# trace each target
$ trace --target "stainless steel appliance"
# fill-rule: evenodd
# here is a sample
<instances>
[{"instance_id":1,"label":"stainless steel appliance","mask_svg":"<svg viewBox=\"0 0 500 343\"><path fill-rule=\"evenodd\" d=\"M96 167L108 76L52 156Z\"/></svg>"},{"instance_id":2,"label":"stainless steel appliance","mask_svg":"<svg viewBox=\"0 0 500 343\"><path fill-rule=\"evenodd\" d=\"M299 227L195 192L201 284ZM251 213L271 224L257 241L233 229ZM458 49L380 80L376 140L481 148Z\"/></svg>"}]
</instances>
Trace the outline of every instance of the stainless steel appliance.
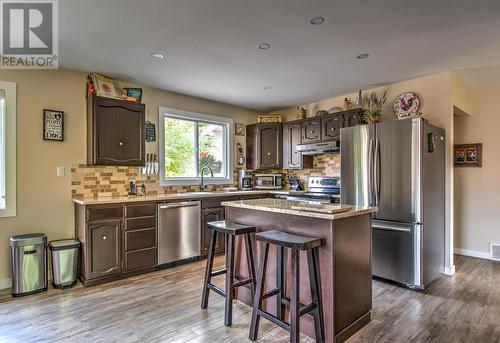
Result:
<instances>
[{"instance_id":1,"label":"stainless steel appliance","mask_svg":"<svg viewBox=\"0 0 500 343\"><path fill-rule=\"evenodd\" d=\"M12 264L12 296L19 296L31 294L47 290L47 236L42 232L37 234L33 234L19 235L10 237L11 256Z\"/></svg>"},{"instance_id":2,"label":"stainless steel appliance","mask_svg":"<svg viewBox=\"0 0 500 343\"><path fill-rule=\"evenodd\" d=\"M281 174L275 173L272 173L268 174L255 174L255 189L281 189L283 185L283 175Z\"/></svg>"},{"instance_id":3,"label":"stainless steel appliance","mask_svg":"<svg viewBox=\"0 0 500 343\"><path fill-rule=\"evenodd\" d=\"M157 205L158 223L158 249L157 254L159 267L165 267L177 262L194 259L198 257L200 252L200 231L201 205L200 201L190 201L186 202L179 202L161 203Z\"/></svg>"},{"instance_id":4,"label":"stainless steel appliance","mask_svg":"<svg viewBox=\"0 0 500 343\"><path fill-rule=\"evenodd\" d=\"M422 118L410 118L412 119L388 121L381 123L341 129L341 151L342 203L378 207L378 212L374 214L372 237L373 275L422 289L444 271L445 203L445 133L443 129L432 125Z\"/></svg>"},{"instance_id":5,"label":"stainless steel appliance","mask_svg":"<svg viewBox=\"0 0 500 343\"><path fill-rule=\"evenodd\" d=\"M240 191L241 190L252 190L253 188L253 181L254 175L253 177L253 172L245 170L239 170L238 174L239 178L238 176L239 183L238 183Z\"/></svg>"},{"instance_id":6,"label":"stainless steel appliance","mask_svg":"<svg viewBox=\"0 0 500 343\"><path fill-rule=\"evenodd\" d=\"M78 262L80 243L78 240L72 239L67 239L65 240L58 240L49 242L49 249L51 250L52 272L52 283L55 288L63 288L70 287L76 284Z\"/></svg>"},{"instance_id":7,"label":"stainless steel appliance","mask_svg":"<svg viewBox=\"0 0 500 343\"><path fill-rule=\"evenodd\" d=\"M328 154L338 153L340 152L339 141L332 141L328 142L324 142L305 144L298 144L295 149L303 155L309 155Z\"/></svg>"},{"instance_id":8,"label":"stainless steel appliance","mask_svg":"<svg viewBox=\"0 0 500 343\"><path fill-rule=\"evenodd\" d=\"M340 196L341 192L340 185L340 177L309 177L307 191L301 192L291 192L285 197L287 200L302 201L306 202L329 203L333 203L335 204L340 203Z\"/></svg>"}]
</instances>

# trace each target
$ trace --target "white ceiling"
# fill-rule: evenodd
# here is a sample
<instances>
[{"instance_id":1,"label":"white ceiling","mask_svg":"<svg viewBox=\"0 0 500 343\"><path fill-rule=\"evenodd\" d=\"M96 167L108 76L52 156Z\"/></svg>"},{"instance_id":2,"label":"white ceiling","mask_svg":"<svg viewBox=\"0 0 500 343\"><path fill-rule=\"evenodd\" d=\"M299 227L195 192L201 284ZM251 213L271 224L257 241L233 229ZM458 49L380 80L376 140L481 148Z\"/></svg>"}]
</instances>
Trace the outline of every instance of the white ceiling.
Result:
<instances>
[{"instance_id":1,"label":"white ceiling","mask_svg":"<svg viewBox=\"0 0 500 343\"><path fill-rule=\"evenodd\" d=\"M341 1L321 0L60 0L59 4L60 52L60 67L92 72L99 72L116 78L138 82L163 89L260 110L283 108L326 98L369 87L451 69L460 69L500 64L500 0L345 0ZM309 22L314 15L326 17L324 24L313 27ZM167 57L160 62L149 56L153 52L163 52ZM261 41L271 44L270 50L260 50L256 47ZM367 60L357 60L355 56L364 52L371 54ZM264 86L272 86L271 90L264 90Z\"/></svg>"}]
</instances>

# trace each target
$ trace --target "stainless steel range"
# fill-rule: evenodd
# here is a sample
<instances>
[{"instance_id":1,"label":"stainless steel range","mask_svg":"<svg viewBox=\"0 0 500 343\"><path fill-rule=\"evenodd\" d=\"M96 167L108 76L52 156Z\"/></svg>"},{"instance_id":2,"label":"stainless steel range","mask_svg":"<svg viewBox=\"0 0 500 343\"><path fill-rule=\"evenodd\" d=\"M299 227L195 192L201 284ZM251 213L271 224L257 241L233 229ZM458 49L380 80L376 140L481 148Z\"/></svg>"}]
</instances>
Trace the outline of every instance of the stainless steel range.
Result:
<instances>
[{"instance_id":1,"label":"stainless steel range","mask_svg":"<svg viewBox=\"0 0 500 343\"><path fill-rule=\"evenodd\" d=\"M307 191L290 192L286 197L287 200L302 201L307 202L328 203L332 203L336 204L340 203L340 188L341 186L340 177L309 177Z\"/></svg>"}]
</instances>

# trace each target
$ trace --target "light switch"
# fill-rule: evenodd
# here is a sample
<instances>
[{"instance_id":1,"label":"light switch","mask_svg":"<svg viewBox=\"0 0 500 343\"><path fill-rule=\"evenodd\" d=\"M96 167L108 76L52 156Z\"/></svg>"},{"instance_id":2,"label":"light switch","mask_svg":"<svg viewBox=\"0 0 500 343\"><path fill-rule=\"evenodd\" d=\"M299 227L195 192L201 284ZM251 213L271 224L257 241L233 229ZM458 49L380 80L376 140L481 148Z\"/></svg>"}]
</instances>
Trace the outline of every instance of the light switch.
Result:
<instances>
[{"instance_id":1,"label":"light switch","mask_svg":"<svg viewBox=\"0 0 500 343\"><path fill-rule=\"evenodd\" d=\"M58 166L57 169L57 175L58 177L62 177L65 176L65 170L64 166Z\"/></svg>"}]
</instances>

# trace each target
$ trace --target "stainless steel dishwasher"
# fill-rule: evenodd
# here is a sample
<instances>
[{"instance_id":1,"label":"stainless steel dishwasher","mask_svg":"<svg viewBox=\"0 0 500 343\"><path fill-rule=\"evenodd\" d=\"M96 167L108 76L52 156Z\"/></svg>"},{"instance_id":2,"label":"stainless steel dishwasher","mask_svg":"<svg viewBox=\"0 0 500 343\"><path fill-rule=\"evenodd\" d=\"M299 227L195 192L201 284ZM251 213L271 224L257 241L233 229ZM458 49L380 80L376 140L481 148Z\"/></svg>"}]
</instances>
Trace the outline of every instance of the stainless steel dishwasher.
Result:
<instances>
[{"instance_id":1,"label":"stainless steel dishwasher","mask_svg":"<svg viewBox=\"0 0 500 343\"><path fill-rule=\"evenodd\" d=\"M200 201L189 201L187 202L180 202L160 203L157 205L158 221L158 268L165 267L179 262L194 259L198 257L200 253L201 217L201 205Z\"/></svg>"}]
</instances>

